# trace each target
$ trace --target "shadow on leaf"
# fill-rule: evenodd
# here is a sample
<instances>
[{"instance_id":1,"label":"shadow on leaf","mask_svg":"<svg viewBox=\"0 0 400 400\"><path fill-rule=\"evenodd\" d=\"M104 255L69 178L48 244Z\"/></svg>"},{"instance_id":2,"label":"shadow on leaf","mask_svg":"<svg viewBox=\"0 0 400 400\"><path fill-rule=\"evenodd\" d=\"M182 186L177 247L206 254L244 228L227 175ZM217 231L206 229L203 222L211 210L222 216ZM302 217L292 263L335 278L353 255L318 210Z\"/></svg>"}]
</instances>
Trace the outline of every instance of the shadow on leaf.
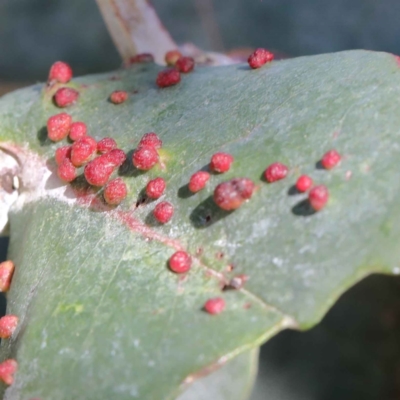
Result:
<instances>
[{"instance_id":1,"label":"shadow on leaf","mask_svg":"<svg viewBox=\"0 0 400 400\"><path fill-rule=\"evenodd\" d=\"M119 176L130 177L137 177L147 172L148 171L143 171L138 169L133 165L132 158L134 151L135 150L130 150L126 155L126 159L123 164L119 167L118 174Z\"/></svg>"},{"instance_id":2,"label":"shadow on leaf","mask_svg":"<svg viewBox=\"0 0 400 400\"><path fill-rule=\"evenodd\" d=\"M306 216L310 216L316 213L316 212L311 206L308 200L309 199L305 199L296 204L292 209L292 212L294 215L306 217Z\"/></svg>"},{"instance_id":3,"label":"shadow on leaf","mask_svg":"<svg viewBox=\"0 0 400 400\"><path fill-rule=\"evenodd\" d=\"M47 128L48 127L44 126L43 127L39 129L37 133L37 137L41 146L48 146L52 144L52 143L48 137L47 132Z\"/></svg>"},{"instance_id":4,"label":"shadow on leaf","mask_svg":"<svg viewBox=\"0 0 400 400\"><path fill-rule=\"evenodd\" d=\"M195 194L189 190L189 188L188 184L184 184L186 185L180 187L178 190L178 197L184 199L191 197Z\"/></svg>"},{"instance_id":5,"label":"shadow on leaf","mask_svg":"<svg viewBox=\"0 0 400 400\"><path fill-rule=\"evenodd\" d=\"M194 209L190 215L190 220L195 228L205 228L212 225L232 213L232 211L226 211L219 208L215 203L212 196L210 196L202 202Z\"/></svg>"}]
</instances>

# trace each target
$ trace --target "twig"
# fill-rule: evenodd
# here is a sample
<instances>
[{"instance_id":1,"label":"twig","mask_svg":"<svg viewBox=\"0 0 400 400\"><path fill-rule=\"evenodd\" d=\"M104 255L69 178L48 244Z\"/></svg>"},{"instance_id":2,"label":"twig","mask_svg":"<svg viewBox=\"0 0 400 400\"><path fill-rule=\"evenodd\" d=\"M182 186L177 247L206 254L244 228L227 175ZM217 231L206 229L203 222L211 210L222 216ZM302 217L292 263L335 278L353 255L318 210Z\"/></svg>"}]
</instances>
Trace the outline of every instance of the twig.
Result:
<instances>
[{"instance_id":1,"label":"twig","mask_svg":"<svg viewBox=\"0 0 400 400\"><path fill-rule=\"evenodd\" d=\"M96 0L112 38L124 62L128 62L130 58L139 53L152 53L156 61L162 65L164 62L164 56L167 51L177 48L177 46L168 32L162 24L157 15L154 9L148 0Z\"/></svg>"}]
</instances>

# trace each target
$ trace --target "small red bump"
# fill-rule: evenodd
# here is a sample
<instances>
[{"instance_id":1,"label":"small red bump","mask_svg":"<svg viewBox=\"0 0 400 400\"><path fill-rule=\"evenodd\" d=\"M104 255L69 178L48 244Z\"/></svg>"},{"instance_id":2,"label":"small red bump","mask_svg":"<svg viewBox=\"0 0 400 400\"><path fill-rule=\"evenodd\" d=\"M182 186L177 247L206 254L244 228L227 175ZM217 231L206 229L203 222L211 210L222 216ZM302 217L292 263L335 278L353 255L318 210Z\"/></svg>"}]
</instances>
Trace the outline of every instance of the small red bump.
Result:
<instances>
[{"instance_id":1,"label":"small red bump","mask_svg":"<svg viewBox=\"0 0 400 400\"><path fill-rule=\"evenodd\" d=\"M125 91L114 91L110 96L110 101L114 104L120 104L124 102L128 99L128 93Z\"/></svg>"},{"instance_id":2,"label":"small red bump","mask_svg":"<svg viewBox=\"0 0 400 400\"><path fill-rule=\"evenodd\" d=\"M65 182L70 182L74 180L77 176L77 170L75 167L68 158L65 158L62 162L58 167L57 172L58 177Z\"/></svg>"},{"instance_id":3,"label":"small red bump","mask_svg":"<svg viewBox=\"0 0 400 400\"><path fill-rule=\"evenodd\" d=\"M172 217L174 213L174 209L172 204L166 201L163 201L156 205L156 206L153 212L155 219L159 222L164 224L168 222Z\"/></svg>"},{"instance_id":4,"label":"small red bump","mask_svg":"<svg viewBox=\"0 0 400 400\"><path fill-rule=\"evenodd\" d=\"M192 262L192 259L190 255L184 251L178 251L173 254L169 260L169 266L170 270L176 273L181 274L179 273L184 273L190 270Z\"/></svg>"},{"instance_id":5,"label":"small red bump","mask_svg":"<svg viewBox=\"0 0 400 400\"><path fill-rule=\"evenodd\" d=\"M158 199L164 192L166 187L166 183L164 179L160 177L158 177L148 182L147 186L146 187L146 195L150 198L154 199Z\"/></svg>"},{"instance_id":6,"label":"small red bump","mask_svg":"<svg viewBox=\"0 0 400 400\"><path fill-rule=\"evenodd\" d=\"M85 123L83 122L75 122L73 123L72 123L69 134L69 138L73 141L76 141L80 139L85 136L86 136L87 132L87 127Z\"/></svg>"},{"instance_id":7,"label":"small red bump","mask_svg":"<svg viewBox=\"0 0 400 400\"><path fill-rule=\"evenodd\" d=\"M191 192L195 193L203 189L206 185L210 177L209 173L205 171L198 171L191 176L188 187Z\"/></svg>"},{"instance_id":8,"label":"small red bump","mask_svg":"<svg viewBox=\"0 0 400 400\"><path fill-rule=\"evenodd\" d=\"M219 314L224 311L225 307L225 301L223 298L217 297L216 298L212 298L206 301L204 305L204 310L208 313L214 315Z\"/></svg>"},{"instance_id":9,"label":"small red bump","mask_svg":"<svg viewBox=\"0 0 400 400\"><path fill-rule=\"evenodd\" d=\"M249 278L247 275L242 274L234 277L230 280L229 285L230 288L237 290L241 289Z\"/></svg>"},{"instance_id":10,"label":"small red bump","mask_svg":"<svg viewBox=\"0 0 400 400\"><path fill-rule=\"evenodd\" d=\"M329 193L327 188L323 185L318 185L320 186L316 186L310 190L308 198L311 206L314 210L319 211L325 206L329 199Z\"/></svg>"},{"instance_id":11,"label":"small red bump","mask_svg":"<svg viewBox=\"0 0 400 400\"><path fill-rule=\"evenodd\" d=\"M119 167L120 166L124 163L126 159L126 155L124 151L120 149L114 149L109 152L104 154L105 158L115 167Z\"/></svg>"},{"instance_id":12,"label":"small red bump","mask_svg":"<svg viewBox=\"0 0 400 400\"><path fill-rule=\"evenodd\" d=\"M137 55L130 58L129 61L130 64L139 63L145 63L154 62L154 56L150 53L140 53L142 54L137 54Z\"/></svg>"},{"instance_id":13,"label":"small red bump","mask_svg":"<svg viewBox=\"0 0 400 400\"><path fill-rule=\"evenodd\" d=\"M195 63L194 59L191 57L182 57L178 59L175 65L178 70L182 73L188 73L192 71L194 69Z\"/></svg>"},{"instance_id":14,"label":"small red bump","mask_svg":"<svg viewBox=\"0 0 400 400\"><path fill-rule=\"evenodd\" d=\"M63 83L63 84L67 83L71 80L73 75L72 68L66 63L61 61L57 61L51 66L49 74L48 81L49 83L56 82Z\"/></svg>"},{"instance_id":15,"label":"small red bump","mask_svg":"<svg viewBox=\"0 0 400 400\"><path fill-rule=\"evenodd\" d=\"M245 200L250 199L254 191L255 185L250 179L246 178L236 178L229 181L221 183L215 188L214 193L214 200L217 205L221 208L227 211L233 210L239 208Z\"/></svg>"},{"instance_id":16,"label":"small red bump","mask_svg":"<svg viewBox=\"0 0 400 400\"><path fill-rule=\"evenodd\" d=\"M138 147L147 146L153 147L156 149L158 149L162 147L162 142L161 140L156 133L152 132L150 132L145 134L144 134L139 143Z\"/></svg>"},{"instance_id":17,"label":"small red bump","mask_svg":"<svg viewBox=\"0 0 400 400\"><path fill-rule=\"evenodd\" d=\"M74 89L70 88L61 88L59 89L58 89L54 96L54 100L56 105L61 108L67 107L74 104L78 99L79 97L79 92Z\"/></svg>"},{"instance_id":18,"label":"small red bump","mask_svg":"<svg viewBox=\"0 0 400 400\"><path fill-rule=\"evenodd\" d=\"M133 164L137 169L142 170L148 170L152 168L159 160L159 156L156 149L154 147L146 146L142 146L137 148L133 154L132 159Z\"/></svg>"},{"instance_id":19,"label":"small red bump","mask_svg":"<svg viewBox=\"0 0 400 400\"><path fill-rule=\"evenodd\" d=\"M288 171L288 167L282 163L276 162L267 167L267 168L264 173L264 176L266 180L270 183L284 179L287 175Z\"/></svg>"},{"instance_id":20,"label":"small red bump","mask_svg":"<svg viewBox=\"0 0 400 400\"><path fill-rule=\"evenodd\" d=\"M11 337L16 328L18 324L18 317L14 315L6 315L1 318L0 319L0 338L3 339L7 339Z\"/></svg>"},{"instance_id":21,"label":"small red bump","mask_svg":"<svg viewBox=\"0 0 400 400\"><path fill-rule=\"evenodd\" d=\"M248 59L248 63L251 68L256 69L261 67L265 64L272 61L274 58L274 54L270 52L263 48L258 48L250 55Z\"/></svg>"},{"instance_id":22,"label":"small red bump","mask_svg":"<svg viewBox=\"0 0 400 400\"><path fill-rule=\"evenodd\" d=\"M84 175L87 181L90 185L97 186L101 186L105 185L114 171L116 167L115 163L108 158L111 152L104 155L102 155L89 162L84 169Z\"/></svg>"},{"instance_id":23,"label":"small red bump","mask_svg":"<svg viewBox=\"0 0 400 400\"><path fill-rule=\"evenodd\" d=\"M97 151L100 153L107 153L117 148L117 144L115 140L113 138L107 137L102 139L97 143Z\"/></svg>"},{"instance_id":24,"label":"small red bump","mask_svg":"<svg viewBox=\"0 0 400 400\"><path fill-rule=\"evenodd\" d=\"M11 282L15 267L13 262L9 260L5 261L0 263L0 292L6 292L9 290Z\"/></svg>"},{"instance_id":25,"label":"small red bump","mask_svg":"<svg viewBox=\"0 0 400 400\"><path fill-rule=\"evenodd\" d=\"M0 363L0 380L4 382L6 385L10 385L14 382L14 378L13 376L16 372L18 368L18 364L16 360L12 359L8 359Z\"/></svg>"},{"instance_id":26,"label":"small red bump","mask_svg":"<svg viewBox=\"0 0 400 400\"><path fill-rule=\"evenodd\" d=\"M313 185L313 181L312 178L307 175L303 175L299 177L295 184L296 188L299 192L305 192L309 190L312 186Z\"/></svg>"},{"instance_id":27,"label":"small red bump","mask_svg":"<svg viewBox=\"0 0 400 400\"><path fill-rule=\"evenodd\" d=\"M116 178L107 183L104 189L103 195L106 202L111 205L117 205L121 203L125 199L127 195L127 188L125 182L120 178Z\"/></svg>"},{"instance_id":28,"label":"small red bump","mask_svg":"<svg viewBox=\"0 0 400 400\"><path fill-rule=\"evenodd\" d=\"M247 178L236 178L231 180L231 184L232 184L243 199L247 200L251 198L255 188L254 182Z\"/></svg>"},{"instance_id":29,"label":"small red bump","mask_svg":"<svg viewBox=\"0 0 400 400\"><path fill-rule=\"evenodd\" d=\"M182 57L182 54L177 50L170 50L172 51L168 51L165 55L165 61L168 66L174 66L178 60L178 59Z\"/></svg>"},{"instance_id":30,"label":"small red bump","mask_svg":"<svg viewBox=\"0 0 400 400\"><path fill-rule=\"evenodd\" d=\"M69 114L65 113L60 113L50 117L47 122L47 126L48 136L50 140L55 141L60 141L68 136L72 123L72 118Z\"/></svg>"},{"instance_id":31,"label":"small red bump","mask_svg":"<svg viewBox=\"0 0 400 400\"><path fill-rule=\"evenodd\" d=\"M230 167L234 160L233 156L227 153L219 152L220 153L215 153L212 157L210 163L210 170L215 172L222 173L229 171Z\"/></svg>"},{"instance_id":32,"label":"small red bump","mask_svg":"<svg viewBox=\"0 0 400 400\"><path fill-rule=\"evenodd\" d=\"M179 83L181 78L180 77L180 72L175 69L169 69L159 72L156 80L156 84L161 88L163 88L175 85Z\"/></svg>"},{"instance_id":33,"label":"small red bump","mask_svg":"<svg viewBox=\"0 0 400 400\"><path fill-rule=\"evenodd\" d=\"M71 153L71 146L63 146L58 148L57 148L55 152L55 160L57 164L58 165L59 165L66 159L70 159Z\"/></svg>"},{"instance_id":34,"label":"small red bump","mask_svg":"<svg viewBox=\"0 0 400 400\"><path fill-rule=\"evenodd\" d=\"M322 156L321 162L322 166L326 169L331 169L337 165L341 160L341 157L339 153L335 150L331 150L326 153Z\"/></svg>"},{"instance_id":35,"label":"small red bump","mask_svg":"<svg viewBox=\"0 0 400 400\"><path fill-rule=\"evenodd\" d=\"M89 136L84 136L84 137L73 143L71 147L71 161L74 166L79 167L83 165L91 159L92 155L96 152L97 148L97 143L93 137Z\"/></svg>"}]
</instances>

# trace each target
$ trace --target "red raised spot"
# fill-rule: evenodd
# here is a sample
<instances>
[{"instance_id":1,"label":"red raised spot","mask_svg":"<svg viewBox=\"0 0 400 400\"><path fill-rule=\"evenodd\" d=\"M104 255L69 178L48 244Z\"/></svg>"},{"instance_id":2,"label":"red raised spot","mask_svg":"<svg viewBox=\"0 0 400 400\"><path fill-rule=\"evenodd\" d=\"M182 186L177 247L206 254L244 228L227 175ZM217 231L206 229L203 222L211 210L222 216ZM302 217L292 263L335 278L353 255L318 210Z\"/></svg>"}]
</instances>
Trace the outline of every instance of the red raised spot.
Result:
<instances>
[{"instance_id":1,"label":"red raised spot","mask_svg":"<svg viewBox=\"0 0 400 400\"><path fill-rule=\"evenodd\" d=\"M168 51L165 55L165 61L168 66L174 66L178 60L178 59L182 57L182 54L177 50L170 50L172 51Z\"/></svg>"},{"instance_id":2,"label":"red raised spot","mask_svg":"<svg viewBox=\"0 0 400 400\"><path fill-rule=\"evenodd\" d=\"M114 104L120 104L124 102L128 99L128 93L125 91L114 91L110 96L110 101Z\"/></svg>"},{"instance_id":3,"label":"red raised spot","mask_svg":"<svg viewBox=\"0 0 400 400\"><path fill-rule=\"evenodd\" d=\"M198 171L192 175L189 182L188 187L191 192L195 193L203 189L206 185L210 177L209 173L205 171Z\"/></svg>"},{"instance_id":4,"label":"red raised spot","mask_svg":"<svg viewBox=\"0 0 400 400\"><path fill-rule=\"evenodd\" d=\"M250 55L248 59L248 63L251 68L256 69L261 67L267 63L272 61L274 58L274 54L263 48L258 48Z\"/></svg>"},{"instance_id":5,"label":"red raised spot","mask_svg":"<svg viewBox=\"0 0 400 400\"><path fill-rule=\"evenodd\" d=\"M56 142L61 140L67 137L71 127L72 123L72 118L69 114L65 113L60 113L50 117L47 122L47 130L49 139Z\"/></svg>"},{"instance_id":6,"label":"red raised spot","mask_svg":"<svg viewBox=\"0 0 400 400\"><path fill-rule=\"evenodd\" d=\"M168 69L158 73L156 81L156 84L161 88L163 88L175 85L180 82L180 72L175 69Z\"/></svg>"},{"instance_id":7,"label":"red raised spot","mask_svg":"<svg viewBox=\"0 0 400 400\"><path fill-rule=\"evenodd\" d=\"M214 193L214 200L217 205L221 208L228 211L236 209L240 207L245 200L250 199L254 191L255 185L250 179L246 178L235 178L231 180L220 184L215 188Z\"/></svg>"},{"instance_id":8,"label":"red raised spot","mask_svg":"<svg viewBox=\"0 0 400 400\"><path fill-rule=\"evenodd\" d=\"M137 54L137 55L130 58L129 61L130 64L139 63L145 63L154 62L154 56L150 53L140 53L142 54Z\"/></svg>"},{"instance_id":9,"label":"red raised spot","mask_svg":"<svg viewBox=\"0 0 400 400\"><path fill-rule=\"evenodd\" d=\"M173 254L169 260L169 266L170 270L176 273L181 274L179 273L184 273L190 270L192 262L192 258L191 257L187 252L183 251L178 251Z\"/></svg>"},{"instance_id":10,"label":"red raised spot","mask_svg":"<svg viewBox=\"0 0 400 400\"><path fill-rule=\"evenodd\" d=\"M97 143L93 137L89 136L84 136L84 137L73 143L71 147L71 161L74 166L79 167L83 165L90 160L95 153L97 149Z\"/></svg>"},{"instance_id":11,"label":"red raised spot","mask_svg":"<svg viewBox=\"0 0 400 400\"><path fill-rule=\"evenodd\" d=\"M215 172L222 173L227 172L230 168L234 160L233 156L227 153L219 152L220 153L215 153L212 157L210 163L210 170Z\"/></svg>"},{"instance_id":12,"label":"red raised spot","mask_svg":"<svg viewBox=\"0 0 400 400\"><path fill-rule=\"evenodd\" d=\"M215 297L217 298L212 298L206 301L204 305L204 310L208 313L214 315L219 314L224 311L225 307L225 301L224 299L220 297Z\"/></svg>"},{"instance_id":13,"label":"red raised spot","mask_svg":"<svg viewBox=\"0 0 400 400\"><path fill-rule=\"evenodd\" d=\"M66 182L70 182L74 180L77 176L77 170L75 167L68 158L65 158L62 162L58 167L57 170L57 174L62 181Z\"/></svg>"},{"instance_id":14,"label":"red raised spot","mask_svg":"<svg viewBox=\"0 0 400 400\"><path fill-rule=\"evenodd\" d=\"M116 167L118 167L122 165L125 161L126 159L126 155L124 151L120 149L114 149L109 152L104 154L105 159L106 159L112 164Z\"/></svg>"},{"instance_id":15,"label":"red raised spot","mask_svg":"<svg viewBox=\"0 0 400 400\"><path fill-rule=\"evenodd\" d=\"M58 165L59 165L66 159L70 159L71 155L71 146L63 146L58 148L57 148L55 152L55 160L57 164Z\"/></svg>"},{"instance_id":16,"label":"red raised spot","mask_svg":"<svg viewBox=\"0 0 400 400\"><path fill-rule=\"evenodd\" d=\"M288 167L282 163L276 162L267 167L267 168L264 173L264 176L266 180L270 183L283 179L287 176L288 171Z\"/></svg>"},{"instance_id":17,"label":"red raised spot","mask_svg":"<svg viewBox=\"0 0 400 400\"><path fill-rule=\"evenodd\" d=\"M166 201L163 201L156 205L155 209L153 210L153 214L156 220L161 223L164 224L168 222L172 217L174 213L174 208L172 204Z\"/></svg>"},{"instance_id":18,"label":"red raised spot","mask_svg":"<svg viewBox=\"0 0 400 400\"><path fill-rule=\"evenodd\" d=\"M84 169L84 175L87 181L90 185L97 186L101 186L105 185L114 171L116 166L108 157L111 152L104 155L97 157L86 165Z\"/></svg>"},{"instance_id":19,"label":"red raised spot","mask_svg":"<svg viewBox=\"0 0 400 400\"><path fill-rule=\"evenodd\" d=\"M72 69L69 64L66 63L61 61L56 61L51 67L49 72L48 83L50 84L56 82L62 83L64 84L69 82L72 78L73 74Z\"/></svg>"},{"instance_id":20,"label":"red raised spot","mask_svg":"<svg viewBox=\"0 0 400 400\"><path fill-rule=\"evenodd\" d=\"M86 136L87 132L87 127L85 123L83 122L75 122L73 123L72 123L69 134L69 138L73 141L76 141L80 139L85 136Z\"/></svg>"},{"instance_id":21,"label":"red raised spot","mask_svg":"<svg viewBox=\"0 0 400 400\"><path fill-rule=\"evenodd\" d=\"M125 182L120 178L116 178L106 184L103 195L106 202L111 205L117 205L121 203L125 199L127 195L127 188Z\"/></svg>"},{"instance_id":22,"label":"red raised spot","mask_svg":"<svg viewBox=\"0 0 400 400\"><path fill-rule=\"evenodd\" d=\"M329 193L327 188L323 185L318 185L320 186L316 186L310 190L308 198L311 206L314 210L319 211L325 206L329 199Z\"/></svg>"},{"instance_id":23,"label":"red raised spot","mask_svg":"<svg viewBox=\"0 0 400 400\"><path fill-rule=\"evenodd\" d=\"M195 63L194 59L191 57L182 57L178 59L175 65L178 70L182 73L188 73L192 71L194 69Z\"/></svg>"},{"instance_id":24,"label":"red raised spot","mask_svg":"<svg viewBox=\"0 0 400 400\"><path fill-rule=\"evenodd\" d=\"M0 263L0 292L6 292L9 290L11 282L15 267L13 262L9 260L5 261Z\"/></svg>"},{"instance_id":25,"label":"red raised spot","mask_svg":"<svg viewBox=\"0 0 400 400\"><path fill-rule=\"evenodd\" d=\"M237 290L241 289L249 278L247 275L241 274L232 278L229 283L229 287L233 289Z\"/></svg>"},{"instance_id":26,"label":"red raised spot","mask_svg":"<svg viewBox=\"0 0 400 400\"><path fill-rule=\"evenodd\" d=\"M134 151L132 158L133 165L140 170L148 170L155 166L159 160L159 156L157 151L154 147L148 146L141 146Z\"/></svg>"},{"instance_id":27,"label":"red raised spot","mask_svg":"<svg viewBox=\"0 0 400 400\"><path fill-rule=\"evenodd\" d=\"M296 188L299 192L305 192L309 190L312 186L313 185L313 181L312 178L307 175L303 175L299 177L295 184Z\"/></svg>"},{"instance_id":28,"label":"red raised spot","mask_svg":"<svg viewBox=\"0 0 400 400\"><path fill-rule=\"evenodd\" d=\"M0 319L0 338L3 339L7 339L11 337L16 328L18 324L18 317L14 315L6 315L1 318Z\"/></svg>"},{"instance_id":29,"label":"red raised spot","mask_svg":"<svg viewBox=\"0 0 400 400\"><path fill-rule=\"evenodd\" d=\"M13 376L16 372L18 368L18 364L16 360L12 359L8 359L0 363L0 380L4 382L6 385L10 385L14 382L14 378Z\"/></svg>"},{"instance_id":30,"label":"red raised spot","mask_svg":"<svg viewBox=\"0 0 400 400\"><path fill-rule=\"evenodd\" d=\"M162 146L162 142L161 140L156 133L152 132L150 132L145 134L144 134L139 143L138 147L147 146L153 147L157 149L161 148Z\"/></svg>"},{"instance_id":31,"label":"red raised spot","mask_svg":"<svg viewBox=\"0 0 400 400\"><path fill-rule=\"evenodd\" d=\"M57 106L61 108L67 107L74 104L78 99L79 97L79 93L77 90L70 88L61 88L59 89L58 89L54 96L54 101Z\"/></svg>"},{"instance_id":32,"label":"red raised spot","mask_svg":"<svg viewBox=\"0 0 400 400\"><path fill-rule=\"evenodd\" d=\"M97 151L100 153L107 153L117 148L117 144L115 140L113 138L107 137L102 139L97 143Z\"/></svg>"},{"instance_id":33,"label":"red raised spot","mask_svg":"<svg viewBox=\"0 0 400 400\"><path fill-rule=\"evenodd\" d=\"M158 177L148 182L147 186L146 187L146 195L150 198L154 199L158 199L164 192L166 187L166 183L164 179L160 177Z\"/></svg>"},{"instance_id":34,"label":"red raised spot","mask_svg":"<svg viewBox=\"0 0 400 400\"><path fill-rule=\"evenodd\" d=\"M337 165L341 160L341 157L339 153L335 150L331 150L326 153L322 156L321 162L322 166L326 169L331 169Z\"/></svg>"}]
</instances>

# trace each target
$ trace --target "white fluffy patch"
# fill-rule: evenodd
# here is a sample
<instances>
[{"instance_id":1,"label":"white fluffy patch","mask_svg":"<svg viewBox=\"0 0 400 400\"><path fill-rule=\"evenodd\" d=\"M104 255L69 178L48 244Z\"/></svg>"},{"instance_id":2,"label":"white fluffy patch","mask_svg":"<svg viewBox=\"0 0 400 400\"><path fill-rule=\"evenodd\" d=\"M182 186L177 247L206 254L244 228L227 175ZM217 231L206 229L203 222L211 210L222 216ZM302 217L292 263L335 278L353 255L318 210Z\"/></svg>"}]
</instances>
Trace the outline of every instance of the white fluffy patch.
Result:
<instances>
[{"instance_id":1,"label":"white fluffy patch","mask_svg":"<svg viewBox=\"0 0 400 400\"><path fill-rule=\"evenodd\" d=\"M1 143L0 146L0 233L5 233L8 220L8 214L11 207L17 210L21 209L27 203L39 200L40 198L49 197L73 205L76 201L76 197L70 186L64 183L57 177L55 165L45 160L35 153L25 148L17 146L11 143ZM1 182L11 180L13 189L10 193L10 187L4 187Z\"/></svg>"}]
</instances>

